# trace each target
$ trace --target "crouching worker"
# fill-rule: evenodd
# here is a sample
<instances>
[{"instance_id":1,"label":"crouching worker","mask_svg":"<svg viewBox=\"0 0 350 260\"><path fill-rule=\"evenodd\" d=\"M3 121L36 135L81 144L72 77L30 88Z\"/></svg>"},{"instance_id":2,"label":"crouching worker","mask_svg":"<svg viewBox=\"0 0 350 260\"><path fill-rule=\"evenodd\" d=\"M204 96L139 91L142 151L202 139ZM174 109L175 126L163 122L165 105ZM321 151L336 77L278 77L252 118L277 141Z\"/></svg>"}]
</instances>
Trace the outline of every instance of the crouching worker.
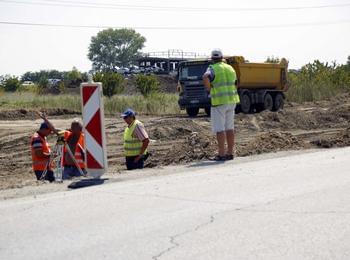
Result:
<instances>
[{"instance_id":1,"label":"crouching worker","mask_svg":"<svg viewBox=\"0 0 350 260\"><path fill-rule=\"evenodd\" d=\"M32 165L34 172L38 181L42 179L52 182L55 180L54 174L51 168L50 161L51 150L48 142L46 137L52 133L50 126L46 123L42 123L39 129L31 138L31 145Z\"/></svg>"},{"instance_id":2,"label":"crouching worker","mask_svg":"<svg viewBox=\"0 0 350 260\"><path fill-rule=\"evenodd\" d=\"M148 157L147 148L149 144L149 138L144 126L140 121L136 120L136 114L132 109L128 109L121 115L124 120L128 126L125 128L124 135L124 153L126 160L126 165L128 170L138 169L142 169L144 166L144 162Z\"/></svg>"},{"instance_id":3,"label":"crouching worker","mask_svg":"<svg viewBox=\"0 0 350 260\"><path fill-rule=\"evenodd\" d=\"M82 132L82 125L78 120L74 120L71 124L71 129L63 131L56 129L53 125L47 118L44 114L40 114L40 116L54 133L58 135L64 135L64 142L65 144L63 150L63 165L64 167L62 177L63 180L72 178L73 177L78 177L86 174L85 165L85 150L84 135Z\"/></svg>"},{"instance_id":4,"label":"crouching worker","mask_svg":"<svg viewBox=\"0 0 350 260\"><path fill-rule=\"evenodd\" d=\"M86 174L85 159L85 150L84 135L82 132L82 124L76 120L71 123L71 129L64 131L64 138L65 142L63 163L64 167L63 174L63 179L69 179L73 177L79 177ZM69 152L68 147L70 150Z\"/></svg>"}]
</instances>

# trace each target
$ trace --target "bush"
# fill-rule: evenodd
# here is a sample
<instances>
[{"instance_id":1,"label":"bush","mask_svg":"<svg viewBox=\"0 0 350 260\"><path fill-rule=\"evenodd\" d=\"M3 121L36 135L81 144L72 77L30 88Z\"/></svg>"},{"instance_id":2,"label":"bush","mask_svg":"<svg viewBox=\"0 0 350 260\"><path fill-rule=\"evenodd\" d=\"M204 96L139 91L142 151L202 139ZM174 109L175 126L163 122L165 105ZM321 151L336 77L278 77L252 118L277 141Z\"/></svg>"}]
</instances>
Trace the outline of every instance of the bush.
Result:
<instances>
[{"instance_id":1,"label":"bush","mask_svg":"<svg viewBox=\"0 0 350 260\"><path fill-rule=\"evenodd\" d=\"M20 87L21 83L20 85L20 80L16 77L10 77L6 79L3 84L3 87L6 92L13 92L18 91L16 90Z\"/></svg>"},{"instance_id":2,"label":"bush","mask_svg":"<svg viewBox=\"0 0 350 260\"><path fill-rule=\"evenodd\" d=\"M350 91L350 71L348 71L346 65L338 65L335 63L330 64L321 62L316 60L312 63L310 63L302 67L300 71L289 72L290 88L287 93L287 98L291 101L299 102L310 101L316 101L332 97L344 91Z\"/></svg>"},{"instance_id":3,"label":"bush","mask_svg":"<svg viewBox=\"0 0 350 260\"><path fill-rule=\"evenodd\" d=\"M37 88L38 94L43 94L48 91L49 86L49 82L47 78L45 77L41 77L38 83Z\"/></svg>"},{"instance_id":4,"label":"bush","mask_svg":"<svg viewBox=\"0 0 350 260\"><path fill-rule=\"evenodd\" d=\"M103 86L103 94L108 97L111 97L116 94L120 94L124 89L124 77L121 75L117 73L111 72L107 72L103 73L99 72L95 74L94 73L93 80L96 82L102 82Z\"/></svg>"},{"instance_id":5,"label":"bush","mask_svg":"<svg viewBox=\"0 0 350 260\"><path fill-rule=\"evenodd\" d=\"M159 92L159 86L160 84L156 77L153 75L143 75L141 74L136 76L136 82L137 88L141 93L142 95L146 97L152 94Z\"/></svg>"}]
</instances>

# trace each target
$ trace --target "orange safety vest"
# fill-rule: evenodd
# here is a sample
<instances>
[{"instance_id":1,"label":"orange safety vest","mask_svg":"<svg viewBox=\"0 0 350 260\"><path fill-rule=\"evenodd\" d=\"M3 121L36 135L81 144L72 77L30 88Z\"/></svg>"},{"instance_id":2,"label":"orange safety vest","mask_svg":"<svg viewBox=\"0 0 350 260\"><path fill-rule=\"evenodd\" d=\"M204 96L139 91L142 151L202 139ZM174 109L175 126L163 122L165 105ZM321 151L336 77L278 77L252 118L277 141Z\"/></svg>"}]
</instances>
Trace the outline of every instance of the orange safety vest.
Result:
<instances>
[{"instance_id":1,"label":"orange safety vest","mask_svg":"<svg viewBox=\"0 0 350 260\"><path fill-rule=\"evenodd\" d=\"M74 151L72 151L76 161L81 169L85 169L86 167L84 159L85 150L84 135L85 134L81 133L80 137L75 147ZM68 145L68 141L71 137L72 136L72 132L68 131L65 131L64 136L65 141L67 142L66 145ZM65 159L66 153L69 153L65 145L64 150L64 166L65 164Z\"/></svg>"},{"instance_id":2,"label":"orange safety vest","mask_svg":"<svg viewBox=\"0 0 350 260\"><path fill-rule=\"evenodd\" d=\"M40 157L35 154L35 150L40 148L41 150L42 148L43 153L50 153L51 151L49 144L47 141L46 137L44 137L40 136L37 132L31 137L31 147L32 163L32 167L34 171L45 171L46 167L49 170L51 170L51 165L48 165L49 159L50 158L44 157ZM33 147L33 142L37 139L39 139L41 144L41 146L37 148L35 148L35 143Z\"/></svg>"}]
</instances>

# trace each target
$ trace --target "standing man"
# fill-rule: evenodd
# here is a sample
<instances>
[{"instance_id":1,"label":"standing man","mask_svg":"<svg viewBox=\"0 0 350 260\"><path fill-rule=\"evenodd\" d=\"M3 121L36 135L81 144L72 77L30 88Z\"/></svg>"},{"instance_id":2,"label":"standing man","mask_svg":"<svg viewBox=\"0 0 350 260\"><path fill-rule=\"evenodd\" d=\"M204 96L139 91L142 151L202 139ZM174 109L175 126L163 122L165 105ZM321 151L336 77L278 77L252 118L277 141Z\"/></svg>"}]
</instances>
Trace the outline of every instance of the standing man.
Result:
<instances>
[{"instance_id":1,"label":"standing man","mask_svg":"<svg viewBox=\"0 0 350 260\"><path fill-rule=\"evenodd\" d=\"M128 109L121 114L122 119L123 118L127 125L124 132L124 152L126 160L126 165L128 170L138 169L142 169L144 166L144 162L148 156L147 148L149 144L149 138L144 126L140 121L136 120L136 113L132 109Z\"/></svg>"},{"instance_id":2,"label":"standing man","mask_svg":"<svg viewBox=\"0 0 350 260\"><path fill-rule=\"evenodd\" d=\"M51 150L48 142L47 141L47 136L51 134L52 131L48 124L44 122L40 126L39 130L31 137L31 145L32 165L34 172L38 181L43 177L44 172L46 172L44 179L52 182L55 180L53 172L51 168L50 161Z\"/></svg>"},{"instance_id":3,"label":"standing man","mask_svg":"<svg viewBox=\"0 0 350 260\"><path fill-rule=\"evenodd\" d=\"M215 64L209 66L203 77L203 82L208 91L210 91L211 101L211 114L212 128L217 137L218 145L218 155L213 159L217 161L233 160L234 156L233 154L234 144L234 123L235 107L240 101L236 86L236 73L232 67L224 62L222 51L218 49L214 49L211 54L211 58ZM227 151L225 154L225 139L227 143Z\"/></svg>"}]
</instances>

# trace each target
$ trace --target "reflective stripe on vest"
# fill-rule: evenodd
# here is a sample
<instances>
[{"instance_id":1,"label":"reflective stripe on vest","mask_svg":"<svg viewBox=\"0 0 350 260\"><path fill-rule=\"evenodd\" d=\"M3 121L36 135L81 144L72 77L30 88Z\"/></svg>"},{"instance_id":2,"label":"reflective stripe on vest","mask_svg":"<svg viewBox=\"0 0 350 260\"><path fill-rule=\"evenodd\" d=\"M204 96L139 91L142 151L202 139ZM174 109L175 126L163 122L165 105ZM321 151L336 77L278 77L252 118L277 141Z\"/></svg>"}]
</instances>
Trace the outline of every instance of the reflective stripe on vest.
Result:
<instances>
[{"instance_id":1,"label":"reflective stripe on vest","mask_svg":"<svg viewBox=\"0 0 350 260\"><path fill-rule=\"evenodd\" d=\"M142 124L140 121L136 120L134 120L134 121L130 126L125 128L124 135L124 155L127 156L135 156L139 155L143 144L142 141L141 141L133 136L135 128L136 128L137 124ZM147 149L144 153L145 154L147 153Z\"/></svg>"},{"instance_id":2,"label":"reflective stripe on vest","mask_svg":"<svg viewBox=\"0 0 350 260\"><path fill-rule=\"evenodd\" d=\"M30 142L31 147L32 163L32 167L34 171L43 171L47 168L49 170L51 169L51 165L48 165L49 159L50 158L44 157L40 157L36 156L35 151L37 149L41 149L43 153L49 153L51 152L50 147L46 139L47 138L44 138L37 133L35 133L31 138L31 144ZM39 139L38 138L40 139L42 145L41 148L37 148L35 149L32 144L35 139Z\"/></svg>"},{"instance_id":3,"label":"reflective stripe on vest","mask_svg":"<svg viewBox=\"0 0 350 260\"><path fill-rule=\"evenodd\" d=\"M71 152L74 154L75 159L78 164L80 168L85 169L86 167L83 154L81 153L84 153L84 150L83 150L85 146L84 143L84 135L82 132L77 143L75 147L75 150ZM65 131L64 136L65 141L68 142L68 139L72 136L72 132L68 131ZM65 146L64 153L68 153L68 152ZM64 144L68 146L68 143ZM64 157L65 159L65 156ZM65 165L65 162L64 163Z\"/></svg>"},{"instance_id":4,"label":"reflective stripe on vest","mask_svg":"<svg viewBox=\"0 0 350 260\"><path fill-rule=\"evenodd\" d=\"M210 92L212 105L215 106L227 104L235 104L240 102L239 96L235 84L236 78L236 74L233 68L229 65L223 62L219 62L209 66L214 70L215 79L211 83L212 86Z\"/></svg>"}]
</instances>

